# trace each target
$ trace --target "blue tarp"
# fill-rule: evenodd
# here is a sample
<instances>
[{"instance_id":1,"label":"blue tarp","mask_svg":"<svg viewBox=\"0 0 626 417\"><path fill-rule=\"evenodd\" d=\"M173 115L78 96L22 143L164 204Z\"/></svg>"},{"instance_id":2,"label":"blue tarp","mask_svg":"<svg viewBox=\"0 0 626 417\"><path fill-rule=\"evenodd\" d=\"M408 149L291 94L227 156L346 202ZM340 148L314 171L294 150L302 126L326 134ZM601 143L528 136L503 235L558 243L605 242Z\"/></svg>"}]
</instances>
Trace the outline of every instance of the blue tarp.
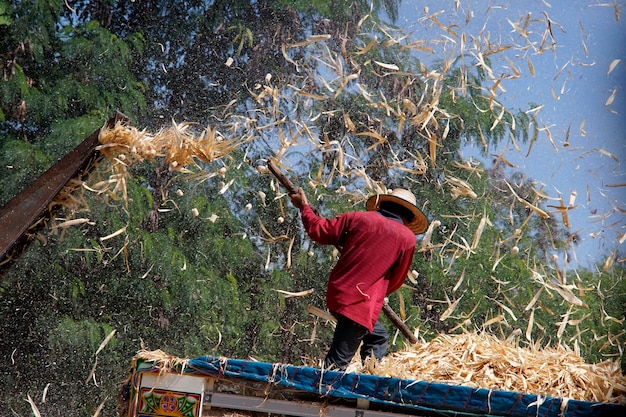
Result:
<instances>
[{"instance_id":1,"label":"blue tarp","mask_svg":"<svg viewBox=\"0 0 626 417\"><path fill-rule=\"evenodd\" d=\"M328 397L351 399L363 398L375 403L389 405L422 412L460 416L552 417L583 417L626 416L626 407L613 404L572 400L565 402L563 398L543 397L537 395L445 384L370 375L330 371L309 367L203 356L189 361L189 365L195 372L217 378L236 378L277 385L281 387L295 389Z\"/></svg>"}]
</instances>

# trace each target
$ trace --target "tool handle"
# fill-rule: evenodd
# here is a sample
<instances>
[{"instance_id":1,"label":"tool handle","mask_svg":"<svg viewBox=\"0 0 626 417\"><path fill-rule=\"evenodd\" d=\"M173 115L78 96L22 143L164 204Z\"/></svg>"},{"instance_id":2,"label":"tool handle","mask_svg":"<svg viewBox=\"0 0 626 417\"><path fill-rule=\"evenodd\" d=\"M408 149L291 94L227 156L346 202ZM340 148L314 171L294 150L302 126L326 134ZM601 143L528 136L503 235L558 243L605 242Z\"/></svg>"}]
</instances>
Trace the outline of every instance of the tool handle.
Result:
<instances>
[{"instance_id":1,"label":"tool handle","mask_svg":"<svg viewBox=\"0 0 626 417\"><path fill-rule=\"evenodd\" d=\"M394 325L407 339L412 344L417 344L418 340L398 315L393 311L386 301L383 305L382 310L389 319Z\"/></svg>"},{"instance_id":2,"label":"tool handle","mask_svg":"<svg viewBox=\"0 0 626 417\"><path fill-rule=\"evenodd\" d=\"M289 194L299 193L299 188L294 185L290 180L290 179L285 176L275 163L273 159L268 159L268 168L270 171L287 190ZM319 216L320 215L319 211L315 208L311 207L315 214Z\"/></svg>"},{"instance_id":3,"label":"tool handle","mask_svg":"<svg viewBox=\"0 0 626 417\"><path fill-rule=\"evenodd\" d=\"M268 167L271 172L286 189L289 194L298 193L298 188L285 176L272 159L268 159Z\"/></svg>"}]
</instances>

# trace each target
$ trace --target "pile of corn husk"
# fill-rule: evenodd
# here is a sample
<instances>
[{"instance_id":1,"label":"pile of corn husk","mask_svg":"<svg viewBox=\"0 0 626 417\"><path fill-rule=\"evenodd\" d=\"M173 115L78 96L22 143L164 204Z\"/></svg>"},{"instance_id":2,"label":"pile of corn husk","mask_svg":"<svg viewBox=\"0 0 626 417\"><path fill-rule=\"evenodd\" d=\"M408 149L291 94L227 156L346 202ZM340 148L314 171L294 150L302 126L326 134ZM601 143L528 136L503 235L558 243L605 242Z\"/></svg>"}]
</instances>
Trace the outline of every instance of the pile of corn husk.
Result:
<instances>
[{"instance_id":1,"label":"pile of corn husk","mask_svg":"<svg viewBox=\"0 0 626 417\"><path fill-rule=\"evenodd\" d=\"M587 364L577 352L562 345L541 348L534 346L527 348L520 347L513 341L501 340L489 334L465 333L460 335L441 335L429 342L415 344L385 357L380 363L374 365L368 361L364 367L356 360L351 363L348 371L385 376L461 385L589 401L626 404L626 377L622 374L619 363L609 360L596 364Z\"/></svg>"}]
</instances>

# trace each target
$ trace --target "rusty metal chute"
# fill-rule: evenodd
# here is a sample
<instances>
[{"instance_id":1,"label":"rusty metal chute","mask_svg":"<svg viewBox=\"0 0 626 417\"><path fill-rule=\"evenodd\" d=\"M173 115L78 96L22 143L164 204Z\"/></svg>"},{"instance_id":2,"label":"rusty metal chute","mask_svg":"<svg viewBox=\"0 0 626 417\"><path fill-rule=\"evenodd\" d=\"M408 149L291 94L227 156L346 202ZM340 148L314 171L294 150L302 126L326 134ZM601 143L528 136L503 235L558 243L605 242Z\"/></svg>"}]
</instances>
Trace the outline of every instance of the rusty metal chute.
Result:
<instances>
[{"instance_id":1,"label":"rusty metal chute","mask_svg":"<svg viewBox=\"0 0 626 417\"><path fill-rule=\"evenodd\" d=\"M97 150L100 128L57 162L26 188L0 208L0 269L4 270L13 261L20 256L28 245L29 241L25 236L26 232L37 225L41 219L49 215L50 204L67 183L76 176L85 176L101 156ZM117 111L104 125L111 128L118 122L128 123L128 117Z\"/></svg>"}]
</instances>

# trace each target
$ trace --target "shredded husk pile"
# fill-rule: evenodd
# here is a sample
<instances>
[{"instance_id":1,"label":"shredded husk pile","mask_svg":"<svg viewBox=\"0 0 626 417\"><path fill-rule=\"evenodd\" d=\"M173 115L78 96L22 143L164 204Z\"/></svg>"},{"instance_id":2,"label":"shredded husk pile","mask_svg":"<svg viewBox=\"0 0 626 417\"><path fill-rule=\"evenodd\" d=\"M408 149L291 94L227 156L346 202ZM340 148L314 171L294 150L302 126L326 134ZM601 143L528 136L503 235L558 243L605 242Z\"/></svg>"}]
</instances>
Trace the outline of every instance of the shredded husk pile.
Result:
<instances>
[{"instance_id":1,"label":"shredded husk pile","mask_svg":"<svg viewBox=\"0 0 626 417\"><path fill-rule=\"evenodd\" d=\"M357 354L346 372L366 373L381 376L467 386L487 389L509 391L587 401L622 404L626 406L626 377L622 373L618 362L609 360L596 364L587 364L577 352L562 345L541 348L534 346L527 348L520 347L512 340L502 340L485 333L466 333L459 335L440 335L431 341L408 346L403 350L389 354L379 364L367 360L364 367ZM188 359L180 359L160 351L141 350L136 357L154 362L160 368L185 367Z\"/></svg>"},{"instance_id":2,"label":"shredded husk pile","mask_svg":"<svg viewBox=\"0 0 626 417\"><path fill-rule=\"evenodd\" d=\"M368 360L364 368L358 360L351 363L348 372L370 373L376 375L454 384L498 390L510 391L588 401L626 404L626 377L622 374L619 363L609 360L596 364L587 364L577 352L562 345L541 348L534 346L527 348L520 347L513 341L505 341L488 334L466 333L459 335L441 335L429 342L415 344L395 353L390 354L373 367Z\"/></svg>"}]
</instances>

